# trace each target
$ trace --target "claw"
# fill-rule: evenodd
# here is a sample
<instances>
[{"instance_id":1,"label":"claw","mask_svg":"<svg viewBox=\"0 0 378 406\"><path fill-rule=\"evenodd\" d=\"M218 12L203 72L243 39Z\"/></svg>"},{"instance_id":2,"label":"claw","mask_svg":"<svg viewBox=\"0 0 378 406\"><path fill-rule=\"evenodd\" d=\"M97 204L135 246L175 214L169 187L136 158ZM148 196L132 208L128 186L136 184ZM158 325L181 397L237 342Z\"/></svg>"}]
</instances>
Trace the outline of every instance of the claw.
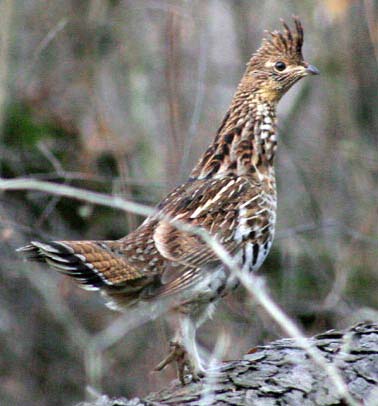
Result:
<instances>
[{"instance_id":1,"label":"claw","mask_svg":"<svg viewBox=\"0 0 378 406\"><path fill-rule=\"evenodd\" d=\"M172 349L171 351L166 358L161 361L154 369L155 371L159 371L163 370L166 366L175 361L177 362L182 361L185 355L185 350L179 343L175 342L170 342L170 346Z\"/></svg>"},{"instance_id":2,"label":"claw","mask_svg":"<svg viewBox=\"0 0 378 406\"><path fill-rule=\"evenodd\" d=\"M171 350L167 357L160 362L154 369L154 371L160 371L164 369L167 365L173 363L171 362L176 362L177 368L177 374L180 381L182 385L186 385L188 383L185 379L186 374L190 374L193 382L198 382L203 375L200 371L196 371L192 363L189 358L186 350L183 345L178 342L172 341L170 344Z\"/></svg>"}]
</instances>

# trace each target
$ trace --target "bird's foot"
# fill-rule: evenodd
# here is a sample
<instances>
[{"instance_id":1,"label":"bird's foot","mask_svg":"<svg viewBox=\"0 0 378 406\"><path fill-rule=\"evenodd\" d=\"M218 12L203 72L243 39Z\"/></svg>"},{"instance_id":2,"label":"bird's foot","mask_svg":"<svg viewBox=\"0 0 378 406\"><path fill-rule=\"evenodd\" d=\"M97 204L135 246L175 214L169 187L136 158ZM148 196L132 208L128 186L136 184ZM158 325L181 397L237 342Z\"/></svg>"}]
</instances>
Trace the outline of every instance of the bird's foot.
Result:
<instances>
[{"instance_id":1,"label":"bird's foot","mask_svg":"<svg viewBox=\"0 0 378 406\"><path fill-rule=\"evenodd\" d=\"M177 368L178 377L182 385L185 385L190 382L185 379L187 375L191 375L191 381L196 382L200 380L200 378L204 376L204 372L202 368L196 367L193 362L192 362L188 353L184 346L180 343L175 341L171 341L170 344L171 350L167 357L163 360L155 367L154 371L160 371L164 369L167 365L173 362L176 362Z\"/></svg>"}]
</instances>

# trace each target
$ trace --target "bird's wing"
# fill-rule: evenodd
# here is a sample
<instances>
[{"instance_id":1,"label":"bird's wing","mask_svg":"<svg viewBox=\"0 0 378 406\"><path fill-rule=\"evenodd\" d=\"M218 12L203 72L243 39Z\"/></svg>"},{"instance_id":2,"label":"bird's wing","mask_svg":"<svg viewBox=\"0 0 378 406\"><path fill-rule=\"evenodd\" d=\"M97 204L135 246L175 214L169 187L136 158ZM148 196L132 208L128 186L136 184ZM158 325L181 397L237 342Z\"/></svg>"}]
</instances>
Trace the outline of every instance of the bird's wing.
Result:
<instances>
[{"instance_id":1,"label":"bird's wing","mask_svg":"<svg viewBox=\"0 0 378 406\"><path fill-rule=\"evenodd\" d=\"M242 243L242 239L235 238L238 227L240 205L253 199L257 202L261 189L246 178L224 177L220 179L206 180L196 180L185 184L176 191L173 197L162 202L160 215L168 216L170 220L176 221L204 230L219 241L230 254L234 253ZM175 292L194 282L204 273L203 268L210 265L219 263L219 257L207 243L197 234L181 229L167 220L161 219L156 226L153 237L157 250L166 260L168 264L161 278L164 294Z\"/></svg>"},{"instance_id":2,"label":"bird's wing","mask_svg":"<svg viewBox=\"0 0 378 406\"><path fill-rule=\"evenodd\" d=\"M209 234L217 238L232 255L242 241L234 238L238 230L240 207L249 199L256 207L261 188L247 179L241 178L225 177L220 179L190 181L176 188L159 206L159 213L149 218L137 229L123 239L116 241L68 241L34 242L20 250L28 259L45 262L62 272L71 276L88 289L101 289L122 295L135 295L150 284L163 285L156 293L151 287L151 296L158 294L170 294L180 290L192 283L204 274L203 267L219 263L218 257L200 236L178 228L163 217L206 230Z\"/></svg>"}]
</instances>

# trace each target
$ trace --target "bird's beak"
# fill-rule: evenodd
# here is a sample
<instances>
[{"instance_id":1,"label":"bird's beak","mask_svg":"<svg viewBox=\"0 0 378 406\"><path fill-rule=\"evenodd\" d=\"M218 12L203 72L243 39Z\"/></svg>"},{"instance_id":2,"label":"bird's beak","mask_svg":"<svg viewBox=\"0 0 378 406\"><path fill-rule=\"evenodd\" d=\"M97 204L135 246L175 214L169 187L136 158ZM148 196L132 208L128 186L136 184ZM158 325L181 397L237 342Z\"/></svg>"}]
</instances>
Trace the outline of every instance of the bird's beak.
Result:
<instances>
[{"instance_id":1,"label":"bird's beak","mask_svg":"<svg viewBox=\"0 0 378 406\"><path fill-rule=\"evenodd\" d=\"M320 72L315 66L308 64L306 64L305 69L306 74L316 75L320 74Z\"/></svg>"}]
</instances>

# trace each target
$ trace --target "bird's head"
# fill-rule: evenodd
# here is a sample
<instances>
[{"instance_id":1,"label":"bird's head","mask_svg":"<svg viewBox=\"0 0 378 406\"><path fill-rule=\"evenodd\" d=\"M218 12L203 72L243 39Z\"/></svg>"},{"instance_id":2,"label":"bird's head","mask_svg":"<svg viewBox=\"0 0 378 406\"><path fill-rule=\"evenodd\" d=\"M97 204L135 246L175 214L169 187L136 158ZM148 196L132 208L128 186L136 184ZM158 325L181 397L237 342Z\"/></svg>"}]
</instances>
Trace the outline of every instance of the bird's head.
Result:
<instances>
[{"instance_id":1,"label":"bird's head","mask_svg":"<svg viewBox=\"0 0 378 406\"><path fill-rule=\"evenodd\" d=\"M317 68L304 61L302 53L303 37L303 29L299 19L294 16L295 32L291 30L287 24L282 20L284 32L276 31L270 32L268 37L263 39L262 45L252 56L247 66L246 72L240 85L242 91L249 92L253 91L261 95L262 98L272 102L278 102L284 93L295 83L302 78L308 75L315 75L320 73Z\"/></svg>"}]
</instances>

